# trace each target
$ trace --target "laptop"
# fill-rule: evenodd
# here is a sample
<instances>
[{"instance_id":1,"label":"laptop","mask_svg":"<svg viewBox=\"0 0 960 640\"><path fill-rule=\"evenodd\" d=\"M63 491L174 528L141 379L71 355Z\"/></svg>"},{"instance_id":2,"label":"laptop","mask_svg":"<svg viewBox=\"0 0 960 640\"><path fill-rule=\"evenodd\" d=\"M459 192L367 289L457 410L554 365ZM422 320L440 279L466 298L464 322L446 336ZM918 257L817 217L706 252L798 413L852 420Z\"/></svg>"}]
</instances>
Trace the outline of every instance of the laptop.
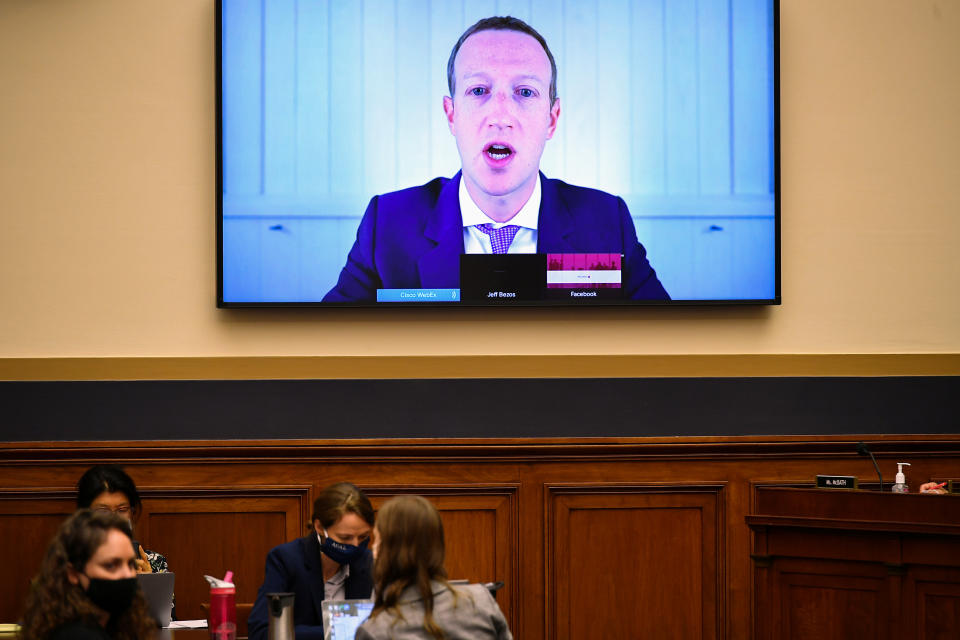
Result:
<instances>
[{"instance_id":1,"label":"laptop","mask_svg":"<svg viewBox=\"0 0 960 640\"><path fill-rule=\"evenodd\" d=\"M166 627L170 625L173 605L175 574L169 572L165 573L138 573L138 581L145 598L150 615L154 618L160 627Z\"/></svg>"},{"instance_id":2,"label":"laptop","mask_svg":"<svg viewBox=\"0 0 960 640\"><path fill-rule=\"evenodd\" d=\"M357 629L369 616L374 606L374 602L369 599L354 599L352 600L324 600L321 604L324 629L324 640L354 640Z\"/></svg>"}]
</instances>

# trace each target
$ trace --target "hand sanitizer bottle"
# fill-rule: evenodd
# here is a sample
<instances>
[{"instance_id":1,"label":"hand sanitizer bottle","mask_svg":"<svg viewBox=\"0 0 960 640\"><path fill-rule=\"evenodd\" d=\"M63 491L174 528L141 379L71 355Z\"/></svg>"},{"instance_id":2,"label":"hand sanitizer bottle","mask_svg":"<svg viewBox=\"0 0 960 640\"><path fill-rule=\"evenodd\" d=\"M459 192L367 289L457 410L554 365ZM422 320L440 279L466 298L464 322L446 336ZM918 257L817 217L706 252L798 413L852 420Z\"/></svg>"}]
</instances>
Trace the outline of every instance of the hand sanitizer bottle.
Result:
<instances>
[{"instance_id":1,"label":"hand sanitizer bottle","mask_svg":"<svg viewBox=\"0 0 960 640\"><path fill-rule=\"evenodd\" d=\"M895 483L892 487L892 492L897 493L908 493L908 487L905 480L905 476L902 470L902 466L910 466L910 463L898 462L898 471L895 479Z\"/></svg>"}]
</instances>

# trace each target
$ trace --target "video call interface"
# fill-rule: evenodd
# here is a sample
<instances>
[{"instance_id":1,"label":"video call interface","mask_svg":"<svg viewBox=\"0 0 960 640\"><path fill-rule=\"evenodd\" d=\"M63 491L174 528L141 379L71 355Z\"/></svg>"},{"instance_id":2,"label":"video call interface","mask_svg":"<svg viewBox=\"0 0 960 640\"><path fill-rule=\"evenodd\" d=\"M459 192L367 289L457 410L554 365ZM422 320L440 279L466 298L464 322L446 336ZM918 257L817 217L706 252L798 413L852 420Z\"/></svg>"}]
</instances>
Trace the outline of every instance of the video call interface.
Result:
<instances>
[{"instance_id":1,"label":"video call interface","mask_svg":"<svg viewBox=\"0 0 960 640\"><path fill-rule=\"evenodd\" d=\"M519 4L450 2L412 3L220 0L218 7L219 82L218 145L218 304L222 306L454 306L675 304L692 302L777 304L779 237L777 98L777 0L637 0L620 3L572 0L559 12L555 3L537 0ZM465 37L448 68L454 46L467 29L488 18L499 19Z\"/></svg>"},{"instance_id":2,"label":"video call interface","mask_svg":"<svg viewBox=\"0 0 960 640\"><path fill-rule=\"evenodd\" d=\"M327 603L327 612L330 618L327 625L329 632L327 636L328 640L340 640L353 639L359 627L369 616L374 606L373 602L338 602Z\"/></svg>"}]
</instances>

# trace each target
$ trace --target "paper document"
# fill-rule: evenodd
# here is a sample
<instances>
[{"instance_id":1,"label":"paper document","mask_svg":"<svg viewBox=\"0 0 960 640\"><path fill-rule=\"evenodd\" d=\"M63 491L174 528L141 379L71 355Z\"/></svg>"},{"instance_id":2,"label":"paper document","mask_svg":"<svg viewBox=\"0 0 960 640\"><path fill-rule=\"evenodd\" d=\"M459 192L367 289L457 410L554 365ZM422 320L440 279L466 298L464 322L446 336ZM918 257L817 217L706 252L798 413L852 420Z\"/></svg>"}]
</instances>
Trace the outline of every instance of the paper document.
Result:
<instances>
[{"instance_id":1,"label":"paper document","mask_svg":"<svg viewBox=\"0 0 960 640\"><path fill-rule=\"evenodd\" d=\"M198 620L187 620L171 621L169 625L164 628L175 629L198 629L207 628L208 624L207 619L202 619Z\"/></svg>"}]
</instances>

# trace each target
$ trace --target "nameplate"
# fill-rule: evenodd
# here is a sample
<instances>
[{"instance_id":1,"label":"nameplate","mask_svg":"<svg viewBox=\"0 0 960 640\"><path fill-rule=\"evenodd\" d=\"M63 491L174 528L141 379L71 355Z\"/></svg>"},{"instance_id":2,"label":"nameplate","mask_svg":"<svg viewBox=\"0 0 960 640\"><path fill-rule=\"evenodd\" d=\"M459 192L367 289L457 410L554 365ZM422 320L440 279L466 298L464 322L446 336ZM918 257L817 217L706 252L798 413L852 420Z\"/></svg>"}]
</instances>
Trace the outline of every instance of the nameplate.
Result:
<instances>
[{"instance_id":1,"label":"nameplate","mask_svg":"<svg viewBox=\"0 0 960 640\"><path fill-rule=\"evenodd\" d=\"M853 476L821 475L816 475L816 484L817 488L844 489L857 489L857 478Z\"/></svg>"}]
</instances>

